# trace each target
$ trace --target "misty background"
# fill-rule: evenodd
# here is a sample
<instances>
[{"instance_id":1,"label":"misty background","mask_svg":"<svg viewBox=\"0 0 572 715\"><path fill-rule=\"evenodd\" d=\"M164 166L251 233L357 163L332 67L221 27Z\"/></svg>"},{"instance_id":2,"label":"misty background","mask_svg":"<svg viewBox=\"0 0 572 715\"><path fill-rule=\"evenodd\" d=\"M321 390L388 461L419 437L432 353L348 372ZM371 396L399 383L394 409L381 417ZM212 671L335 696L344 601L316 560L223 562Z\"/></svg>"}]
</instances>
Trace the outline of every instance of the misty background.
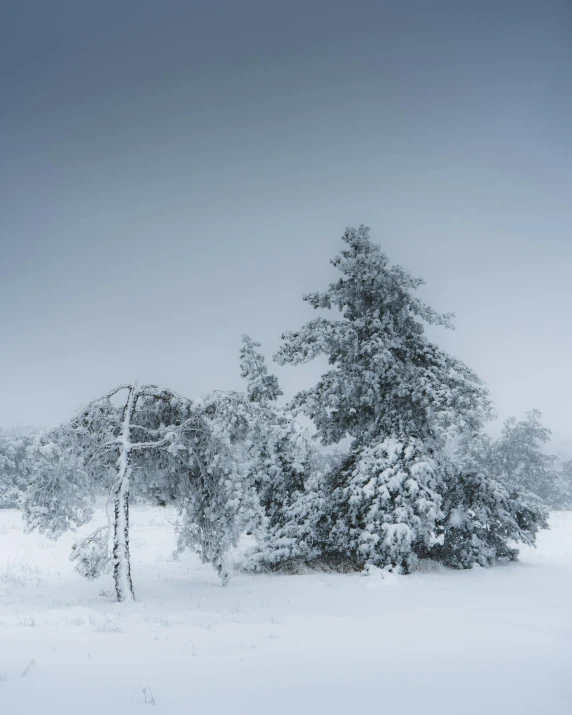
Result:
<instances>
[{"instance_id":1,"label":"misty background","mask_svg":"<svg viewBox=\"0 0 572 715\"><path fill-rule=\"evenodd\" d=\"M428 281L421 295L438 310L456 312L456 332L431 332L442 346L469 364L488 384L501 419L537 406L556 435L553 448L572 451L571 313L572 309L572 4L568 1L305 2L59 1L2 2L0 29L0 424L52 425L118 383L135 379L162 384L192 398L210 389L242 389L237 356L244 331L261 341L268 357L276 350L281 334L315 315L300 296L324 287L335 274L327 262L341 249L340 236L347 225L367 224L390 258ZM319 376L323 364L298 368L274 367L288 396Z\"/></svg>"}]
</instances>

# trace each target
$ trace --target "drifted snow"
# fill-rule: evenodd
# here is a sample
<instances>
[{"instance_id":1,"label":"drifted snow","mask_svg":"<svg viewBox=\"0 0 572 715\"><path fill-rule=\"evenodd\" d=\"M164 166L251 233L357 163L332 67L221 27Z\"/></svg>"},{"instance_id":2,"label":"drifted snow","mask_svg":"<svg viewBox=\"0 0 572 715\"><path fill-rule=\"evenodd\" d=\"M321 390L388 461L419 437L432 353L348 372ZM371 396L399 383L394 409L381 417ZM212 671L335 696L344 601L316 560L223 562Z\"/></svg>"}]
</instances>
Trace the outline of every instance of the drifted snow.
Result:
<instances>
[{"instance_id":1,"label":"drifted snow","mask_svg":"<svg viewBox=\"0 0 572 715\"><path fill-rule=\"evenodd\" d=\"M56 714L117 715L146 712L153 699L157 714L244 715L387 713L394 715L482 715L568 715L572 710L572 513L553 514L551 531L541 533L537 550L523 548L521 563L454 573L425 562L420 572L404 577L370 567L368 575L236 575L225 588L214 571L192 556L173 561L175 515L168 510L141 508L132 510L133 576L139 600L133 604L112 603L113 584L109 575L89 583L76 574L68 560L72 535L54 544L43 537L23 535L18 513L0 510L0 682L0 713L14 715Z\"/></svg>"}]
</instances>

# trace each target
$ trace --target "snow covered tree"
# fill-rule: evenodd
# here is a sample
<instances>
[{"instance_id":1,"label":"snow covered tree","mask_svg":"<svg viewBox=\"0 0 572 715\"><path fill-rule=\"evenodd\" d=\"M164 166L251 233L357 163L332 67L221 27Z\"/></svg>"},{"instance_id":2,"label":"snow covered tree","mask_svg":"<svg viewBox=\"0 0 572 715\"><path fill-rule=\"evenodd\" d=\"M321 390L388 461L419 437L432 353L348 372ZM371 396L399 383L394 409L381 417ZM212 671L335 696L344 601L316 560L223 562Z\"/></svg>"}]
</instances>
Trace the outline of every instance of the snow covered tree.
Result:
<instances>
[{"instance_id":1,"label":"snow covered tree","mask_svg":"<svg viewBox=\"0 0 572 715\"><path fill-rule=\"evenodd\" d=\"M448 490L450 465L445 448L449 439L464 432L477 433L492 411L488 394L478 377L464 364L441 350L425 334L426 324L451 328L451 315L437 313L414 294L423 282L399 266L391 266L385 254L370 240L368 228L347 229L342 239L348 246L331 262L342 274L325 292L306 295L305 299L313 308L336 311L335 317L314 319L297 331L283 334L283 343L274 359L281 364L301 364L325 354L331 366L314 387L299 393L292 403L314 421L323 444L336 444L349 435L353 441L347 460L330 477L331 521L333 525L327 550L350 559L358 566L368 563L411 570L419 557L431 554L443 515L443 499Z\"/></svg>"},{"instance_id":2,"label":"snow covered tree","mask_svg":"<svg viewBox=\"0 0 572 715\"><path fill-rule=\"evenodd\" d=\"M59 439L53 434L39 435L27 449L26 466L29 476L29 480L20 500L23 518L28 530L35 530L52 538L57 538L65 532L88 522L93 514L94 493L91 487L82 457L75 449L73 443L68 439Z\"/></svg>"},{"instance_id":3,"label":"snow covered tree","mask_svg":"<svg viewBox=\"0 0 572 715\"><path fill-rule=\"evenodd\" d=\"M88 506L96 493L109 488L108 513L110 524L113 572L118 601L134 598L129 551L129 499L134 456L146 450L157 450L168 443L171 435L168 427L149 433L145 420L145 399L157 400L170 399L169 395L150 385L135 385L122 385L87 406L74 418L42 438L30 453L32 478L23 500L23 514L28 527L58 535L89 520L92 511ZM125 400L121 403L120 394L125 394ZM77 558L79 545L74 552Z\"/></svg>"},{"instance_id":4,"label":"snow covered tree","mask_svg":"<svg viewBox=\"0 0 572 715\"><path fill-rule=\"evenodd\" d=\"M554 508L567 509L572 509L572 460L567 460L561 463L559 471L559 491L562 496L559 502Z\"/></svg>"},{"instance_id":5,"label":"snow covered tree","mask_svg":"<svg viewBox=\"0 0 572 715\"><path fill-rule=\"evenodd\" d=\"M558 507L565 498L562 482L558 470L558 457L546 453L543 446L550 442L551 431L542 425L540 411L534 410L527 413L524 420L518 421L513 417L505 421L500 437L495 444L501 479L512 488L518 488L537 496L542 502L552 507Z\"/></svg>"},{"instance_id":6,"label":"snow covered tree","mask_svg":"<svg viewBox=\"0 0 572 715\"><path fill-rule=\"evenodd\" d=\"M109 497L110 533L112 537L112 561L114 582L118 601L134 600L134 592L131 571L129 536L129 507L132 471L138 455L145 452L157 458L158 450L169 445L174 437L174 425L164 423L155 428L149 424L149 414L158 402L177 402L177 396L153 385L141 385L135 384L120 386L103 397L89 404L63 431L77 436L79 445L84 448L84 456L88 457L88 463L110 475L111 460L115 460L115 471ZM124 401L118 405L111 401L121 393L125 395Z\"/></svg>"},{"instance_id":7,"label":"snow covered tree","mask_svg":"<svg viewBox=\"0 0 572 715\"><path fill-rule=\"evenodd\" d=\"M228 552L237 542L244 531L253 529L260 522L261 516L252 474L249 470L248 451L248 437L251 421L251 408L245 396L238 393L212 392L194 406L198 420L188 422L177 434L177 438L169 450L177 455L178 465L177 469L180 494L177 503L179 509L178 530L178 552L190 547L206 562L215 567L223 583L227 583L229 576Z\"/></svg>"},{"instance_id":8,"label":"snow covered tree","mask_svg":"<svg viewBox=\"0 0 572 715\"><path fill-rule=\"evenodd\" d=\"M247 381L247 395L251 401L264 405L275 402L283 393L279 386L277 377L268 373L268 371L264 357L259 351L261 344L255 341L248 335L243 335L242 340L242 347L240 353L240 359L241 377Z\"/></svg>"},{"instance_id":9,"label":"snow covered tree","mask_svg":"<svg viewBox=\"0 0 572 715\"><path fill-rule=\"evenodd\" d=\"M332 367L312 389L300 392L295 401L315 422L323 442L332 445L348 435L353 438L355 448L383 437L398 434L438 441L462 428L478 428L490 412L490 401L486 390L477 376L461 362L445 353L427 339L423 324L452 328L452 314L438 314L413 293L424 281L413 277L402 267L389 265L388 258L369 237L369 229L363 226L358 229L347 229L342 239L349 246L331 262L343 275L324 292L306 295L303 299L316 309L338 310L337 319L318 318L309 322L298 331L283 334L283 344L275 357L279 364L302 364L321 354L326 355Z\"/></svg>"},{"instance_id":10,"label":"snow covered tree","mask_svg":"<svg viewBox=\"0 0 572 715\"><path fill-rule=\"evenodd\" d=\"M263 520L256 531L257 546L247 554L244 567L255 570L276 567L294 569L297 562L309 562L321 553L316 547L318 524L323 523L326 509L320 477L325 475L318 468L320 458L308 432L297 420L292 412L276 401L282 393L276 376L269 374L263 355L259 352L260 344L244 335L240 357L241 376L247 381L247 395L254 408L251 412L248 451L247 457L260 503Z\"/></svg>"},{"instance_id":11,"label":"snow covered tree","mask_svg":"<svg viewBox=\"0 0 572 715\"><path fill-rule=\"evenodd\" d=\"M510 486L503 477L503 463L492 439L482 432L475 435L464 435L459 442L448 478L448 483L443 506L444 517L441 521L439 531L443 541L435 545L433 555L447 565L456 568L470 568L474 563L486 567L498 561L508 561L517 559L518 551L511 543L519 542L534 546L537 530L548 527L546 511L533 499L529 499L514 486Z\"/></svg>"},{"instance_id":12,"label":"snow covered tree","mask_svg":"<svg viewBox=\"0 0 572 715\"><path fill-rule=\"evenodd\" d=\"M388 437L370 446L365 446L352 453L344 466L335 476L333 495L335 517L331 535L331 548L336 552L346 553L359 566L366 563L378 566L398 566L408 573L416 565L418 558L429 554L437 522L441 516L442 486L445 474L444 460L436 448L427 448L427 442L400 434L400 437Z\"/></svg>"},{"instance_id":13,"label":"snow covered tree","mask_svg":"<svg viewBox=\"0 0 572 715\"><path fill-rule=\"evenodd\" d=\"M26 458L27 450L33 438L31 431L21 432L14 430L1 430L0 435L0 508L12 508L17 506L21 495L26 486L28 478L28 463Z\"/></svg>"},{"instance_id":14,"label":"snow covered tree","mask_svg":"<svg viewBox=\"0 0 572 715\"><path fill-rule=\"evenodd\" d=\"M288 491L285 499L281 503L277 498L274 508L266 511L265 529L260 532L256 547L247 552L243 566L248 570L278 570L291 573L303 572L307 568L346 570L348 560L343 556L331 553L329 548L333 517L328 477L333 467L340 459L339 454L327 455L320 452L311 444L309 454L304 468L303 483L299 488Z\"/></svg>"},{"instance_id":15,"label":"snow covered tree","mask_svg":"<svg viewBox=\"0 0 572 715\"><path fill-rule=\"evenodd\" d=\"M224 556L255 512L257 504L242 457L248 426L249 401L245 396L214 392L204 400L191 401L165 389L136 383L120 386L87 406L74 418L50 433L48 447L39 450L44 459L52 459L48 467L41 469L35 460L32 480L25 500L24 516L30 528L58 533L87 521L89 498L108 489L108 530L98 530L75 545L72 556L78 571L88 578L96 578L111 564L118 601L134 599L129 539L130 495L145 501L175 505L179 510L179 547L193 547L204 560L215 565L224 582L228 577ZM107 533L110 545L105 547Z\"/></svg>"},{"instance_id":16,"label":"snow covered tree","mask_svg":"<svg viewBox=\"0 0 572 715\"><path fill-rule=\"evenodd\" d=\"M250 401L257 408L251 411L249 445L249 456L262 503L268 516L272 519L272 513L281 507L289 491L303 489L305 465L308 458L309 442L306 433L296 421L294 416L277 403L277 399L282 393L275 375L269 375L264 358L258 351L260 344L254 341L248 336L243 336L243 345L240 355L241 376L247 380L247 394Z\"/></svg>"}]
</instances>

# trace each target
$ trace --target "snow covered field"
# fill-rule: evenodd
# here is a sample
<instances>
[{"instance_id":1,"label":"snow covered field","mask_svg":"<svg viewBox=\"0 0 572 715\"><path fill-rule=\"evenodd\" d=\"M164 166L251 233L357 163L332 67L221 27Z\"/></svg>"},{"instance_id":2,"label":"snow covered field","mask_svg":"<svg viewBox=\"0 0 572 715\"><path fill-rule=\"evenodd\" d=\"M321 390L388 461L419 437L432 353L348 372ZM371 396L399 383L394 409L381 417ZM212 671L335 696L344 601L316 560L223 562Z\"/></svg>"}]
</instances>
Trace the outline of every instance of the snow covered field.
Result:
<instances>
[{"instance_id":1,"label":"snow covered field","mask_svg":"<svg viewBox=\"0 0 572 715\"><path fill-rule=\"evenodd\" d=\"M537 550L523 549L521 563L462 572L431 570L405 577L380 574L277 576L237 575L223 588L214 572L192 556L173 561L173 513L163 509L140 508L133 511L132 547L137 604L113 604L111 576L89 583L75 573L69 559L70 535L57 542L23 534L18 513L0 510L0 715L25 715L29 713L105 715L152 712L173 715L319 713L464 714L571 714L572 706L572 512L552 515L552 530L541 534Z\"/></svg>"}]
</instances>

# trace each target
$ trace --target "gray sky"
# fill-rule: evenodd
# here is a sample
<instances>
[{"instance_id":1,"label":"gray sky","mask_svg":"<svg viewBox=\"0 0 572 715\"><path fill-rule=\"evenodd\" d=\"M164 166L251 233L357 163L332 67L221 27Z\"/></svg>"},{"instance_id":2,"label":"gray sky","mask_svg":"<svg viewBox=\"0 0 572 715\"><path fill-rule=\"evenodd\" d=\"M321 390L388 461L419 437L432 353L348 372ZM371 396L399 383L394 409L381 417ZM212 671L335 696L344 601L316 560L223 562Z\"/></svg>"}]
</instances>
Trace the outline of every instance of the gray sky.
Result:
<instances>
[{"instance_id":1,"label":"gray sky","mask_svg":"<svg viewBox=\"0 0 572 715\"><path fill-rule=\"evenodd\" d=\"M53 424L116 383L139 377L194 396L212 388L240 388L237 355L242 332L250 332L272 354L282 331L295 328L314 313L300 299L303 292L324 287L332 275L327 261L340 250L343 227L365 222L391 258L428 280L422 293L436 308L457 313L457 332L440 334L439 343L471 365L487 381L501 417L540 407L548 425L566 438L572 435L572 200L572 5L569 0L335 2L97 0L4 1L0 21L0 423ZM312 368L275 368L289 394L319 374Z\"/></svg>"}]
</instances>

